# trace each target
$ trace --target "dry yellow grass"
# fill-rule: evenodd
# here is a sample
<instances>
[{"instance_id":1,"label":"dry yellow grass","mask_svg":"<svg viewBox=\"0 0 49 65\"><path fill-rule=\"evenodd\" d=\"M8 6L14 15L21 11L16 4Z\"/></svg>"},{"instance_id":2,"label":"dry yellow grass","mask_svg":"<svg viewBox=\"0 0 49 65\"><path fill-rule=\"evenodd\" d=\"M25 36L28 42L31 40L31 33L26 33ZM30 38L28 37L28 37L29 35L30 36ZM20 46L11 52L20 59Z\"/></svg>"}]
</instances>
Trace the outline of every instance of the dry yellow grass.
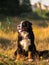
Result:
<instances>
[{"instance_id":1,"label":"dry yellow grass","mask_svg":"<svg viewBox=\"0 0 49 65\"><path fill-rule=\"evenodd\" d=\"M13 40L17 39L17 37L18 33L16 31L15 33L12 31L11 31L7 33L3 32L5 31L0 30L0 38L4 38L9 40Z\"/></svg>"},{"instance_id":2,"label":"dry yellow grass","mask_svg":"<svg viewBox=\"0 0 49 65\"><path fill-rule=\"evenodd\" d=\"M42 27L40 27L33 25L33 30L35 37L35 43L37 50L49 50L49 26L44 28ZM0 38L2 38L10 40L17 40L18 33L16 32L11 31L7 33L1 30L0 31ZM12 55L16 49L16 46L15 48L9 49L4 50L0 48L0 53L3 53L8 55ZM15 44L16 44L16 43L15 42ZM8 51L8 52L7 53L7 51Z\"/></svg>"},{"instance_id":3,"label":"dry yellow grass","mask_svg":"<svg viewBox=\"0 0 49 65\"><path fill-rule=\"evenodd\" d=\"M35 37L35 41L37 49L40 50L49 50L49 26L45 28L41 27L34 26L33 29Z\"/></svg>"},{"instance_id":4,"label":"dry yellow grass","mask_svg":"<svg viewBox=\"0 0 49 65\"><path fill-rule=\"evenodd\" d=\"M35 36L36 37L39 39L43 40L44 39L48 38L49 36L49 26L45 28L35 27L33 29Z\"/></svg>"}]
</instances>

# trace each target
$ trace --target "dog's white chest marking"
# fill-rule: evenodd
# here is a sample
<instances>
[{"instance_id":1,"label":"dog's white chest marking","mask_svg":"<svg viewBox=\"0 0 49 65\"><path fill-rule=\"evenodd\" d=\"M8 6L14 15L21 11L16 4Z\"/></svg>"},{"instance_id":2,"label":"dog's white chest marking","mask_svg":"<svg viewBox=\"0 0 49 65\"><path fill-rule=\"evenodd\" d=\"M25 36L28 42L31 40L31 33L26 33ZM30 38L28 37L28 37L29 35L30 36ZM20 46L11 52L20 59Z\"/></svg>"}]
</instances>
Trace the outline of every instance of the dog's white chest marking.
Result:
<instances>
[{"instance_id":1,"label":"dog's white chest marking","mask_svg":"<svg viewBox=\"0 0 49 65\"><path fill-rule=\"evenodd\" d=\"M22 37L23 37L22 41L20 41L20 43L25 51L28 51L28 48L31 43L29 38L28 37L28 33L26 32L21 32Z\"/></svg>"},{"instance_id":2,"label":"dog's white chest marking","mask_svg":"<svg viewBox=\"0 0 49 65\"><path fill-rule=\"evenodd\" d=\"M30 44L30 40L28 39L22 39L24 40L20 41L20 44L24 47L22 48L26 51L28 51L28 48Z\"/></svg>"}]
</instances>

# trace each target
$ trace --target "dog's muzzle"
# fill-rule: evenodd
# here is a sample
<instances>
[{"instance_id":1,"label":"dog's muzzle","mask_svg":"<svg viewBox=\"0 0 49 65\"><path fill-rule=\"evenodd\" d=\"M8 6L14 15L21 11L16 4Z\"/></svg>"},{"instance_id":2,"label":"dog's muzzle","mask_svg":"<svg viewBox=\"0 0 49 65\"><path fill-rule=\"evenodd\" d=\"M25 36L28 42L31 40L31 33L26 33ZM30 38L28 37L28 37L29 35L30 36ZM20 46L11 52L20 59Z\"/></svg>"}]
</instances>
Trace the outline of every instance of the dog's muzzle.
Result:
<instances>
[{"instance_id":1,"label":"dog's muzzle","mask_svg":"<svg viewBox=\"0 0 49 65\"><path fill-rule=\"evenodd\" d=\"M17 26L18 33L19 32L23 31L22 30L22 27L21 24Z\"/></svg>"}]
</instances>

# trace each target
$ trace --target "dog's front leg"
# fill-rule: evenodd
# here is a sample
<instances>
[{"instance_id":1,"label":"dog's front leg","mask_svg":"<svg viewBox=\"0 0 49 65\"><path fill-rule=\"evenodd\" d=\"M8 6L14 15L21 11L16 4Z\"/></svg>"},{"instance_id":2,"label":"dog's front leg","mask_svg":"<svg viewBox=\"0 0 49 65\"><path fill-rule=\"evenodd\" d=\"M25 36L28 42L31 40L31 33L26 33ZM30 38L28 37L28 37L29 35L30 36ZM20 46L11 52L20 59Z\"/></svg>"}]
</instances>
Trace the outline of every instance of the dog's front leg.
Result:
<instances>
[{"instance_id":1,"label":"dog's front leg","mask_svg":"<svg viewBox=\"0 0 49 65\"><path fill-rule=\"evenodd\" d=\"M31 57L31 53L32 52L28 51L28 59L32 58Z\"/></svg>"},{"instance_id":2,"label":"dog's front leg","mask_svg":"<svg viewBox=\"0 0 49 65\"><path fill-rule=\"evenodd\" d=\"M21 47L20 43L18 43L17 54L16 58L17 60L21 58L22 51L22 47Z\"/></svg>"}]
</instances>

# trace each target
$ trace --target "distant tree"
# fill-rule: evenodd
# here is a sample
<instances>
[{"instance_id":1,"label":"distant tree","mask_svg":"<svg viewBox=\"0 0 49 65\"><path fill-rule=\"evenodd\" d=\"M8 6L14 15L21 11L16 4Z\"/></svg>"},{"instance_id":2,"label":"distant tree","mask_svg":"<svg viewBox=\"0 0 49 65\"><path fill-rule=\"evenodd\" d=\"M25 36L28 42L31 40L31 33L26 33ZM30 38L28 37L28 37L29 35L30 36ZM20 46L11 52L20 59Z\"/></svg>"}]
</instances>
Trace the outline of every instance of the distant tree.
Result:
<instances>
[{"instance_id":1,"label":"distant tree","mask_svg":"<svg viewBox=\"0 0 49 65\"><path fill-rule=\"evenodd\" d=\"M19 7L18 9L19 5L19 0L0 0L0 12L5 13L9 13L7 14L12 13L14 14L16 12L18 12Z\"/></svg>"},{"instance_id":2,"label":"distant tree","mask_svg":"<svg viewBox=\"0 0 49 65\"><path fill-rule=\"evenodd\" d=\"M41 3L41 0L38 2L40 9L40 15L42 15Z\"/></svg>"}]
</instances>

